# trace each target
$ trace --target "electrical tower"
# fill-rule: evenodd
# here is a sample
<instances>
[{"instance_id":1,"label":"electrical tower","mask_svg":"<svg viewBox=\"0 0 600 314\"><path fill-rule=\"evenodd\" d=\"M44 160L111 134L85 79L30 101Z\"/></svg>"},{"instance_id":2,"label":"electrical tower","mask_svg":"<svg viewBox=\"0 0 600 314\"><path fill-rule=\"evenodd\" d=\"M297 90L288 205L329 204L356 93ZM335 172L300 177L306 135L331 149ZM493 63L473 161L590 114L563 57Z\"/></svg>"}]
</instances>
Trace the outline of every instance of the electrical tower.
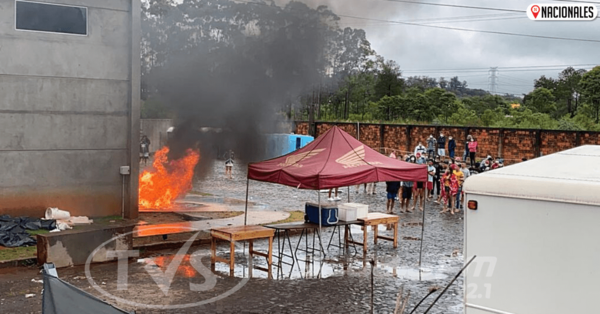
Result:
<instances>
[{"instance_id":1,"label":"electrical tower","mask_svg":"<svg viewBox=\"0 0 600 314\"><path fill-rule=\"evenodd\" d=\"M490 67L489 74L489 89L490 93L494 95L497 94L498 67Z\"/></svg>"}]
</instances>

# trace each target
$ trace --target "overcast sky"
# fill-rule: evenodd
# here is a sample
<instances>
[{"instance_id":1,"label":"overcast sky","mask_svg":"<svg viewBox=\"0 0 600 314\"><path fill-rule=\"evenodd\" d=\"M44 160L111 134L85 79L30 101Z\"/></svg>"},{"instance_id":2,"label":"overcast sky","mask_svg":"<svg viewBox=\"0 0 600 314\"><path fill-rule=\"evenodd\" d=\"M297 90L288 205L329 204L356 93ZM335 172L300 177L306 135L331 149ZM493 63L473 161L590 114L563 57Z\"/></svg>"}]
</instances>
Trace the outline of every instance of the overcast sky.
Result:
<instances>
[{"instance_id":1,"label":"overcast sky","mask_svg":"<svg viewBox=\"0 0 600 314\"><path fill-rule=\"evenodd\" d=\"M561 69L507 69L513 67L594 64L600 64L600 42L581 42L478 33L406 25L376 20L401 21L440 26L546 36L600 40L600 18L590 22L547 21L537 22L528 19L524 11L533 1L511 0L502 1L480 0L428 0L423 2L519 10L524 13L401 3L390 0L302 0L313 5L318 4L328 5L336 14L372 19L376 21L344 17L340 25L365 29L372 46L381 56L398 61L404 76L425 75L437 78L458 76L462 80L466 80L471 88L489 89L489 67L499 67L497 92L519 94L526 93L533 89L533 80L542 75L557 77ZM448 69L477 69L474 71L440 71ZM541 3L566 4L557 1L546 1ZM455 17L470 17L461 21ZM593 66L579 66L588 69Z\"/></svg>"}]
</instances>

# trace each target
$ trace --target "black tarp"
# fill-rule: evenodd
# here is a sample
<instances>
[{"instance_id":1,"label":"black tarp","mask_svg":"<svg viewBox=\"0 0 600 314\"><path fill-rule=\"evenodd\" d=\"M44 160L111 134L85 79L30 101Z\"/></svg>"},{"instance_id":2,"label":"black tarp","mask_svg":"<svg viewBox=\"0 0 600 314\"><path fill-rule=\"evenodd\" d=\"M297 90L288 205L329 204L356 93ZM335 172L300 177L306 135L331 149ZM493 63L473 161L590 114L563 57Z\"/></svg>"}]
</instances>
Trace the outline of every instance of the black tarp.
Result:
<instances>
[{"instance_id":1,"label":"black tarp","mask_svg":"<svg viewBox=\"0 0 600 314\"><path fill-rule=\"evenodd\" d=\"M135 314L135 312L127 312L119 309L70 284L47 272L45 265L43 274L44 278L44 284L42 310L42 314Z\"/></svg>"},{"instance_id":2,"label":"black tarp","mask_svg":"<svg viewBox=\"0 0 600 314\"><path fill-rule=\"evenodd\" d=\"M24 217L11 217L8 215L2 215L0 218L0 246L11 247L27 246L36 245L36 240L27 233L26 230L36 230L41 229L52 230L56 228L56 220L43 220L38 218Z\"/></svg>"}]
</instances>

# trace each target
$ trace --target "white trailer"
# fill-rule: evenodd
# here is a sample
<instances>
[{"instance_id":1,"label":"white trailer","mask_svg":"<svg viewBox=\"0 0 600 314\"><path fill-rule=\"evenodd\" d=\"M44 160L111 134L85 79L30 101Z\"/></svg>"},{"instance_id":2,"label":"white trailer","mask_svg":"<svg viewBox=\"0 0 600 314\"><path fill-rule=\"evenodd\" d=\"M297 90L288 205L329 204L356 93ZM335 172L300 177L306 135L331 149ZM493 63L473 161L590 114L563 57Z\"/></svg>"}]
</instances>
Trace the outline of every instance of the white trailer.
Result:
<instances>
[{"instance_id":1,"label":"white trailer","mask_svg":"<svg viewBox=\"0 0 600 314\"><path fill-rule=\"evenodd\" d=\"M587 145L476 175L467 179L464 186L465 196L465 226L464 255L467 262L473 255L477 256L465 273L464 288L465 314L501 313L506 314L531 314L600 313L600 146Z\"/></svg>"}]
</instances>

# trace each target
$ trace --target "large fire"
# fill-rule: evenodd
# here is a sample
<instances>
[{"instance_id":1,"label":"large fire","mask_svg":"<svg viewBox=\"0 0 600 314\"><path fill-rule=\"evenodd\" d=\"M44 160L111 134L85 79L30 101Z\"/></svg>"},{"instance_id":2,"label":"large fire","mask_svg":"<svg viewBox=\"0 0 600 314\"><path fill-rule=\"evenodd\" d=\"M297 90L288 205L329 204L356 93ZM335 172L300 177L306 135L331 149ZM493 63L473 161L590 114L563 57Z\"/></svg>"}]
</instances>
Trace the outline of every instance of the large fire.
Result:
<instances>
[{"instance_id":1,"label":"large fire","mask_svg":"<svg viewBox=\"0 0 600 314\"><path fill-rule=\"evenodd\" d=\"M186 156L180 159L170 161L166 158L170 148L165 146L155 153L153 164L151 170L145 170L140 174L139 183L139 205L140 209L158 209L171 207L176 198L186 194L192 187L192 180L195 168L200 158L200 152L188 149Z\"/></svg>"}]
</instances>

